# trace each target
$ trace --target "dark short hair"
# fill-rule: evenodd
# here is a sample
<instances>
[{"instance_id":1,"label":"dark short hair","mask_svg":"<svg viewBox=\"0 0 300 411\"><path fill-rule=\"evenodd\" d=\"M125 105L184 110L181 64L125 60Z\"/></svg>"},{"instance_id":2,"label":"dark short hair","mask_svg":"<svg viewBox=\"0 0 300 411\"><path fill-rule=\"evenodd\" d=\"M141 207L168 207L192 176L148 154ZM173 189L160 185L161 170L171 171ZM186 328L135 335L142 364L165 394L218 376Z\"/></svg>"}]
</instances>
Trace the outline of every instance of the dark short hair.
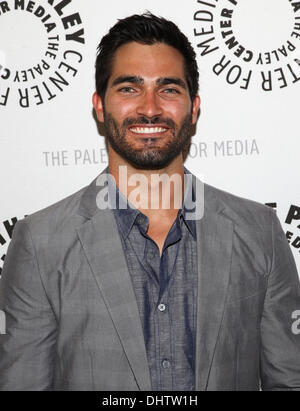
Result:
<instances>
[{"instance_id":1,"label":"dark short hair","mask_svg":"<svg viewBox=\"0 0 300 411\"><path fill-rule=\"evenodd\" d=\"M179 51L184 58L185 64L185 73L191 99L193 101L198 91L199 75L195 52L187 37L181 32L177 25L172 22L161 17L158 17L149 12L139 15L133 15L118 21L102 39L97 49L97 55L95 67L96 69L96 89L99 96L104 100L108 82L111 73L113 58L116 51L121 46L130 42L137 42L143 44L152 45L156 43L163 43L171 46Z\"/></svg>"}]
</instances>

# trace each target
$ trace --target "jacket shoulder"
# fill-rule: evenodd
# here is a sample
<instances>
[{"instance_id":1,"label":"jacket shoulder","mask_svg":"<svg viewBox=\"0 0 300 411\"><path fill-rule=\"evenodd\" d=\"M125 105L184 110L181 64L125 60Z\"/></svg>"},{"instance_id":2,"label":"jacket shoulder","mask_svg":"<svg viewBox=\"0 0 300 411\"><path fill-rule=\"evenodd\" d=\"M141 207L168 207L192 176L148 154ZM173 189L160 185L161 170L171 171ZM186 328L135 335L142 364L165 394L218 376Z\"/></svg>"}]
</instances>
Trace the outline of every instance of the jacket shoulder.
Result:
<instances>
[{"instance_id":1,"label":"jacket shoulder","mask_svg":"<svg viewBox=\"0 0 300 411\"><path fill-rule=\"evenodd\" d=\"M207 196L208 202L215 201L219 202L222 206L224 210L223 213L235 223L239 224L255 226L258 228L269 224L274 213L276 212L271 207L253 200L236 195L212 186L208 184L205 184L205 188L204 195Z\"/></svg>"},{"instance_id":2,"label":"jacket shoulder","mask_svg":"<svg viewBox=\"0 0 300 411\"><path fill-rule=\"evenodd\" d=\"M26 216L23 220L19 220L17 224L21 222L29 227L31 232L42 233L47 233L52 232L59 231L66 228L70 223L74 224L74 217L77 218L77 213L82 197L88 186L85 186L76 192L44 208Z\"/></svg>"}]
</instances>

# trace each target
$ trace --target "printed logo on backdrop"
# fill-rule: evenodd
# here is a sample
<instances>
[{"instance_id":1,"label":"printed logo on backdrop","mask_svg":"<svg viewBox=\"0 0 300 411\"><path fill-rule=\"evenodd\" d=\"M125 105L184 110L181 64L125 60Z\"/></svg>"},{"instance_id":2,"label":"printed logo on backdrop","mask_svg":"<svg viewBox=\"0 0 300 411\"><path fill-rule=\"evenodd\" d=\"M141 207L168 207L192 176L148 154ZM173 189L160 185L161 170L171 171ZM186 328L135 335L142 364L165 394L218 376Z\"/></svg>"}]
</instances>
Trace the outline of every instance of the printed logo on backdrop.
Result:
<instances>
[{"instance_id":1,"label":"printed logo on backdrop","mask_svg":"<svg viewBox=\"0 0 300 411\"><path fill-rule=\"evenodd\" d=\"M300 206L292 204L289 208L286 214L285 220L282 221L282 226L285 231L286 236L287 240L291 247L294 252L300 252ZM277 210L277 203L267 203L265 204Z\"/></svg>"},{"instance_id":2,"label":"printed logo on backdrop","mask_svg":"<svg viewBox=\"0 0 300 411\"><path fill-rule=\"evenodd\" d=\"M246 90L255 87L267 92L293 86L300 80L300 1L285 0L197 0L197 10L194 14L194 37L200 59L207 59L213 73L228 84Z\"/></svg>"},{"instance_id":3,"label":"printed logo on backdrop","mask_svg":"<svg viewBox=\"0 0 300 411\"><path fill-rule=\"evenodd\" d=\"M13 217L4 221L0 224L0 277L2 270L3 264L6 254L5 254L9 243L12 237L13 230L18 220L18 218L17 217Z\"/></svg>"},{"instance_id":4,"label":"printed logo on backdrop","mask_svg":"<svg viewBox=\"0 0 300 411\"><path fill-rule=\"evenodd\" d=\"M292 204L287 215L285 222L290 227L288 231L286 231L286 236L288 241L292 247L300 252L300 207Z\"/></svg>"},{"instance_id":5,"label":"printed logo on backdrop","mask_svg":"<svg viewBox=\"0 0 300 411\"><path fill-rule=\"evenodd\" d=\"M207 159L213 158L218 159L220 158L245 157L257 156L261 154L262 150L258 140L254 138L235 138L225 139L221 137L217 139L211 138L206 138L206 141L202 140L198 142L191 142L188 153L189 158L194 159L196 158ZM107 165L108 161L108 156L106 147L100 148L80 148L65 150L45 151L41 152L43 165L48 168L59 168L71 166L92 166Z\"/></svg>"},{"instance_id":6,"label":"printed logo on backdrop","mask_svg":"<svg viewBox=\"0 0 300 411\"><path fill-rule=\"evenodd\" d=\"M52 101L69 87L75 80L83 60L83 50L85 42L85 33L80 13L75 8L72 0L38 0L34 1L22 0L0 1L0 108L13 105L24 109L38 106Z\"/></svg>"}]
</instances>

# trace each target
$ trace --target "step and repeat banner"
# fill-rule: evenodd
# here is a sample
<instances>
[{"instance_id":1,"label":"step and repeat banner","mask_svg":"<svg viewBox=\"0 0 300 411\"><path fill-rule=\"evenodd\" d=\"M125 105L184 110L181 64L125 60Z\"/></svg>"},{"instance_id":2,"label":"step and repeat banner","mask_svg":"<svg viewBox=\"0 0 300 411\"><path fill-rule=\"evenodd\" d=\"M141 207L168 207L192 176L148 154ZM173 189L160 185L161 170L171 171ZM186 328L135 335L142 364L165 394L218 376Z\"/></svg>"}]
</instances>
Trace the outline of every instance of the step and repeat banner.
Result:
<instances>
[{"instance_id":1,"label":"step and repeat banner","mask_svg":"<svg viewBox=\"0 0 300 411\"><path fill-rule=\"evenodd\" d=\"M106 167L108 161L104 137L95 119L91 100L94 89L94 68L97 46L101 38L118 19L148 10L174 21L189 38L197 53L200 72L201 113L185 166L208 183L229 192L266 204L276 209L300 272L300 182L299 159L300 151L299 118L300 64L300 1L288 0L163 0L108 0L8 0L0 2L0 145L0 272L16 221L65 197L86 185Z\"/></svg>"}]
</instances>

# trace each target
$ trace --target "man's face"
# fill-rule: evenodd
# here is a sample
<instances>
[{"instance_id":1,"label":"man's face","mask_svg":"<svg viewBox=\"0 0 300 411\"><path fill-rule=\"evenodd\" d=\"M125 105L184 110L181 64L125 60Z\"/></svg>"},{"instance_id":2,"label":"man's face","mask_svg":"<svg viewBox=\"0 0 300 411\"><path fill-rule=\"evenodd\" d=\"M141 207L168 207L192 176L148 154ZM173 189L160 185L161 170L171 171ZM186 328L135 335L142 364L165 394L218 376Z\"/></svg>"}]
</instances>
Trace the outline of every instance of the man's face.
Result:
<instances>
[{"instance_id":1,"label":"man's face","mask_svg":"<svg viewBox=\"0 0 300 411\"><path fill-rule=\"evenodd\" d=\"M108 141L113 150L128 162L137 168L148 169L159 169L167 166L175 158L181 154L189 139L192 124L196 122L200 103L198 95L192 105L184 70L184 59L180 52L170 46L160 43L152 45L144 45L134 42L122 46L116 51L113 62L111 75L109 79L105 96L104 104L99 96L94 95L93 101L99 120L104 122L106 129Z\"/></svg>"}]
</instances>

